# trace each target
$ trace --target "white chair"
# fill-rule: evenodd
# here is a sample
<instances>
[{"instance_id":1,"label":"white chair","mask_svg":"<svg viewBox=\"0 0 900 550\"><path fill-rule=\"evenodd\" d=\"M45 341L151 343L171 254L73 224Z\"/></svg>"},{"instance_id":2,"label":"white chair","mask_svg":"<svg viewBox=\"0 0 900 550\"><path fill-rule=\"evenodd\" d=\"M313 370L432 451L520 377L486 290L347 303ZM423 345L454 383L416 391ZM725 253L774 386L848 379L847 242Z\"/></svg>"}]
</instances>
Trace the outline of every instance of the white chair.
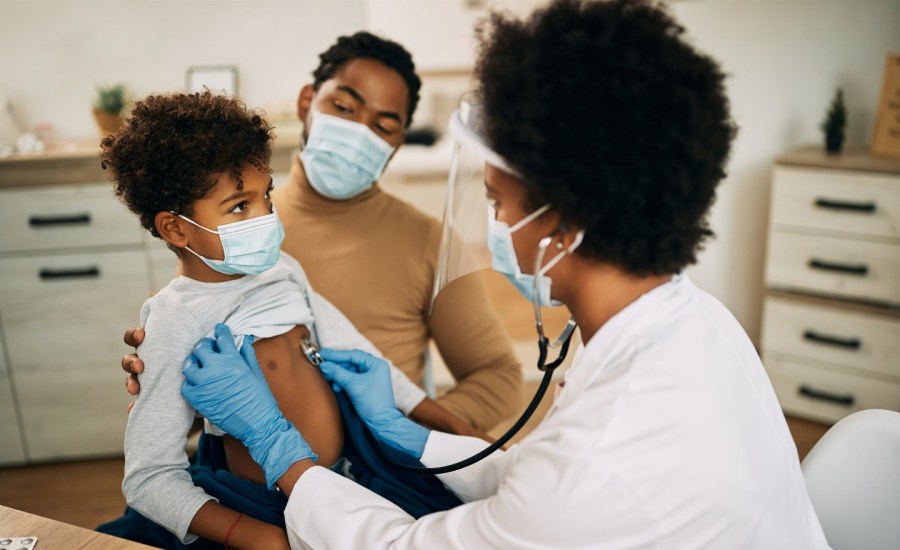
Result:
<instances>
[{"instance_id":1,"label":"white chair","mask_svg":"<svg viewBox=\"0 0 900 550\"><path fill-rule=\"evenodd\" d=\"M830 546L835 550L900 550L900 413L886 410L872 409L853 413L832 426L810 452L801 465L811 500Z\"/></svg>"}]
</instances>

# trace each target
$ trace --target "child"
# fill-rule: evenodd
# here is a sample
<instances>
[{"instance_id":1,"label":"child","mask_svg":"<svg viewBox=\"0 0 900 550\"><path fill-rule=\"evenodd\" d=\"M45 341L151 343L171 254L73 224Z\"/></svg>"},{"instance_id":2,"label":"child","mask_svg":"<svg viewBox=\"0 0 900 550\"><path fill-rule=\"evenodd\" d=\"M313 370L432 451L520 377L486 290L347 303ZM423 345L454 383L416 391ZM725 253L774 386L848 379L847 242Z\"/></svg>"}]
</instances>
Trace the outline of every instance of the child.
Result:
<instances>
[{"instance_id":1,"label":"child","mask_svg":"<svg viewBox=\"0 0 900 550\"><path fill-rule=\"evenodd\" d=\"M288 548L281 515L285 500L275 491L242 445L207 422L204 436L195 463L190 465L184 449L195 412L180 395L182 365L198 340L212 333L216 323L226 323L240 345L245 335L252 335L262 370L284 416L300 430L318 456L318 461L369 486L382 487L401 501L417 500L416 491L425 496L414 507L426 501L445 507L457 504L433 478L412 492L395 488L421 483L422 478L392 477L384 481L363 468L373 455L359 432L346 402L339 404L326 381L299 350L302 338L332 348L376 350L339 311L310 288L300 264L279 249L285 233L269 199L272 183L269 166L273 128L259 115L247 109L239 100L207 92L191 94L151 95L136 103L130 118L119 134L102 140L101 165L110 171L117 194L154 237L163 239L181 260L182 273L143 305L140 317L147 336L138 350L146 367L141 379L142 391L130 414L125 437L125 473L122 487L129 507L124 517L100 527L101 531L168 548L190 543L199 537L234 547ZM395 368L393 380L398 407L406 413L419 408L425 394Z\"/></svg>"}]
</instances>

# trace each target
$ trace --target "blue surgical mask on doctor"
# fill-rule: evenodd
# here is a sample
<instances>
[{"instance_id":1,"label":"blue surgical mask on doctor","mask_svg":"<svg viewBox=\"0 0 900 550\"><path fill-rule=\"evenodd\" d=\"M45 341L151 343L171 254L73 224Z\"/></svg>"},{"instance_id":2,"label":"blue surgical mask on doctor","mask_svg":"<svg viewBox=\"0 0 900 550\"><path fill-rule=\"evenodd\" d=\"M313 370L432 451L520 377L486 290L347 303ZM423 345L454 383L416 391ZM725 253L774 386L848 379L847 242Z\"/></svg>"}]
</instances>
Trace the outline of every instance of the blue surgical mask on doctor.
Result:
<instances>
[{"instance_id":1,"label":"blue surgical mask on doctor","mask_svg":"<svg viewBox=\"0 0 900 550\"><path fill-rule=\"evenodd\" d=\"M365 125L320 112L313 112L310 131L304 148L300 155L307 178L310 184L317 192L326 197L337 200L346 200L356 196L373 186L380 177L395 149Z\"/></svg>"},{"instance_id":2,"label":"blue surgical mask on doctor","mask_svg":"<svg viewBox=\"0 0 900 550\"><path fill-rule=\"evenodd\" d=\"M182 215L177 216L208 232L218 235L224 251L224 260L207 258L186 247L184 247L212 269L226 275L261 273L273 267L278 261L281 245L285 234L284 229L273 207L272 213L270 214L236 222L217 226L217 230L211 230Z\"/></svg>"},{"instance_id":3,"label":"blue surgical mask on doctor","mask_svg":"<svg viewBox=\"0 0 900 550\"><path fill-rule=\"evenodd\" d=\"M579 231L573 243L566 250L562 250L534 274L525 274L521 271L513 243L512 234L540 216L551 207L547 204L528 215L511 227L507 223L496 220L496 211L492 205L488 207L488 244L492 257L492 268L506 277L522 295L531 301L535 302L535 276L538 280L538 298L540 306L561 306L561 302L551 299L550 292L552 280L545 274L567 255L572 253L582 242L584 235L584 230Z\"/></svg>"}]
</instances>

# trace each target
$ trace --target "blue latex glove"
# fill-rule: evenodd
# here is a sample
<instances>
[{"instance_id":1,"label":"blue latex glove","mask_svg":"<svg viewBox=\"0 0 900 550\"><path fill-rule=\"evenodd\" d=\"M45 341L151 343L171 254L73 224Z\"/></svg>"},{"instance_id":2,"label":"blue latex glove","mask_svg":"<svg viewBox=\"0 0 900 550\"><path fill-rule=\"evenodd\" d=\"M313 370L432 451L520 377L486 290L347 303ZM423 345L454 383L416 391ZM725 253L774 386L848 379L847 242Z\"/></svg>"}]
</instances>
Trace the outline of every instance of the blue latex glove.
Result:
<instances>
[{"instance_id":1,"label":"blue latex glove","mask_svg":"<svg viewBox=\"0 0 900 550\"><path fill-rule=\"evenodd\" d=\"M185 379L181 391L183 397L199 412L217 426L238 439L247 446L253 459L263 468L270 490L292 464L306 458L314 460L318 458L300 434L282 415L261 371L252 346L253 336L246 336L239 352L236 348L229 328L222 323L215 326L215 340L206 337L200 341L186 361L183 372Z\"/></svg>"},{"instance_id":2,"label":"blue latex glove","mask_svg":"<svg viewBox=\"0 0 900 550\"><path fill-rule=\"evenodd\" d=\"M429 434L429 430L407 418L396 407L391 383L390 366L386 361L359 350L348 351L322 348L319 352L325 361L318 366L327 380L340 387L347 394L364 423L378 440L417 459L421 458Z\"/></svg>"}]
</instances>

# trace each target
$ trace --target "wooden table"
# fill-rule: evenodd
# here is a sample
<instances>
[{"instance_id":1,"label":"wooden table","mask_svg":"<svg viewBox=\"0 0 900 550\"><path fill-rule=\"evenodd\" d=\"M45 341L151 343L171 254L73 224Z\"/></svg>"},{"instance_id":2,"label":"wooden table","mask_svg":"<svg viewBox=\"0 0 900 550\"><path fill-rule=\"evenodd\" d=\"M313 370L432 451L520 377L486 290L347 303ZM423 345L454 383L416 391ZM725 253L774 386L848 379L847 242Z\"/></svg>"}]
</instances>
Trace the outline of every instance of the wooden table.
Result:
<instances>
[{"instance_id":1,"label":"wooden table","mask_svg":"<svg viewBox=\"0 0 900 550\"><path fill-rule=\"evenodd\" d=\"M152 547L118 538L17 510L0 505L0 538L8 537L15 538L30 536L36 536L38 540L34 550L79 549L91 549L130 550L148 549Z\"/></svg>"}]
</instances>

